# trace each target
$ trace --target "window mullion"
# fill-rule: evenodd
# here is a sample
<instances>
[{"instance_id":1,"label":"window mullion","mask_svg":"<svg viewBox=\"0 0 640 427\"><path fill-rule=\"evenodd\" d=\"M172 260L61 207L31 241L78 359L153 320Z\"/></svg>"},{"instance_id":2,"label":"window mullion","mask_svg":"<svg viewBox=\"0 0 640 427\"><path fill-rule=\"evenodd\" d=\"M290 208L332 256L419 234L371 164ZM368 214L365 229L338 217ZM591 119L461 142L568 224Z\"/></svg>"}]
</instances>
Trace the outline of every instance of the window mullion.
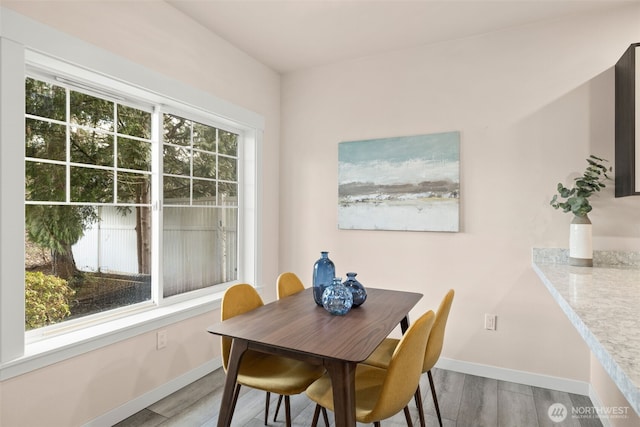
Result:
<instances>
[{"instance_id":1,"label":"window mullion","mask_svg":"<svg viewBox=\"0 0 640 427\"><path fill-rule=\"evenodd\" d=\"M114 108L113 109L113 163L113 195L114 195L113 202L115 203L119 203L118 186L118 181L119 177L118 172L118 138L119 134L118 123L118 109L119 105L117 103L113 103Z\"/></svg>"},{"instance_id":2,"label":"window mullion","mask_svg":"<svg viewBox=\"0 0 640 427\"><path fill-rule=\"evenodd\" d=\"M162 267L163 245L162 233L163 227L163 214L162 216L163 204L162 190L163 182L163 151L162 147L163 141L163 130L162 111L161 107L156 106L152 114L151 138L152 144L151 155L152 161L151 166L152 174L151 178L152 182L152 256L152 279L151 298L156 304L161 305L163 298L163 276Z\"/></svg>"},{"instance_id":3,"label":"window mullion","mask_svg":"<svg viewBox=\"0 0 640 427\"><path fill-rule=\"evenodd\" d=\"M70 94L71 90L67 88L65 90L65 113L66 121L65 125L66 129L65 143L66 155L65 169L66 171L65 200L67 203L71 201L71 165L70 167L71 159L71 121Z\"/></svg>"}]
</instances>

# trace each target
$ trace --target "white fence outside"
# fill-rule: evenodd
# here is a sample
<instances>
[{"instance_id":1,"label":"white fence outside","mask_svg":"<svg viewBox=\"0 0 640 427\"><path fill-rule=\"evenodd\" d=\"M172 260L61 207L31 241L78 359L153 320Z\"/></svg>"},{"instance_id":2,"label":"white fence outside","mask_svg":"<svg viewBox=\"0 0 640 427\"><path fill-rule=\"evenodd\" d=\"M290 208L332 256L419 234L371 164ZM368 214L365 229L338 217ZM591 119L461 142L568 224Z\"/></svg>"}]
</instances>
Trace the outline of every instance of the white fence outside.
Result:
<instances>
[{"instance_id":1,"label":"white fence outside","mask_svg":"<svg viewBox=\"0 0 640 427\"><path fill-rule=\"evenodd\" d=\"M233 280L237 277L237 208L186 207L164 207L163 214L163 278L165 296L183 292ZM79 269L85 271L130 274L138 274L137 247L134 211L124 216L113 207L100 207L99 212L101 220L86 230L84 236L73 247L74 258Z\"/></svg>"}]
</instances>

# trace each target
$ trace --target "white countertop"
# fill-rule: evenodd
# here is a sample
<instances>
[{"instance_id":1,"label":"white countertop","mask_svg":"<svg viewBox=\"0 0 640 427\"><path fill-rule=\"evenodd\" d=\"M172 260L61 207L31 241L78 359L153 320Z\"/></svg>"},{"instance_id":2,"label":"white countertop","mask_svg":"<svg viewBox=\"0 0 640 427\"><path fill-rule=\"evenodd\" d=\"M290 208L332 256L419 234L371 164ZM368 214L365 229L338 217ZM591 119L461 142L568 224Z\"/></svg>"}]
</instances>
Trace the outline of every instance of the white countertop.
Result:
<instances>
[{"instance_id":1,"label":"white countertop","mask_svg":"<svg viewBox=\"0 0 640 427\"><path fill-rule=\"evenodd\" d=\"M533 267L537 274L608 373L637 413L640 414L640 267L637 263L637 253L629 253L631 262L614 262L615 266L601 263L611 261L610 253L601 257L598 263L594 252L594 267L576 267L565 264L561 251L559 256L548 256L553 249L534 249L533 258Z\"/></svg>"}]
</instances>

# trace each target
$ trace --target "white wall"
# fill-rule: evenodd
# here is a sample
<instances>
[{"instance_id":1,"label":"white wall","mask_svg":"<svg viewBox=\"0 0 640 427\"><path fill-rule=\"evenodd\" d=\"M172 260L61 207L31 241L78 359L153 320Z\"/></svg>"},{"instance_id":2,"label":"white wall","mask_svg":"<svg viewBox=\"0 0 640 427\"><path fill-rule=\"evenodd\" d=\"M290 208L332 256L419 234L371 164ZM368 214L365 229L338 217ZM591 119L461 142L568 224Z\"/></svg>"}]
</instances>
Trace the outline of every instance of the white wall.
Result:
<instances>
[{"instance_id":1,"label":"white wall","mask_svg":"<svg viewBox=\"0 0 640 427\"><path fill-rule=\"evenodd\" d=\"M397 288L425 293L414 314L436 307L448 288L457 290L449 322L443 356L448 359L588 382L590 377L590 352L531 269L531 247L568 247L568 225L572 217L548 206L559 180L567 183L587 166L585 159L591 153L614 161L614 64L630 43L640 41L640 5L609 12L578 16L549 23L532 25L285 74L282 83L282 128L280 225L280 270L292 270L310 283L312 266L323 249L335 263L338 274L355 271L364 286ZM445 233L337 230L337 146L342 141L452 131L461 131L461 233ZM613 199L613 185L593 199L594 249L640 250L640 197ZM483 331L483 313L498 314L497 332Z\"/></svg>"},{"instance_id":2,"label":"white wall","mask_svg":"<svg viewBox=\"0 0 640 427\"><path fill-rule=\"evenodd\" d=\"M271 249L278 242L278 162L280 115L280 76L221 39L207 31L164 2L16 2L2 0L2 6L83 40L264 117L266 125L261 149L263 158L260 183L267 197L263 199L261 220L264 232L259 238L268 245L260 249L263 263L259 285L266 285L263 295L266 300L275 298L275 280L277 276L277 252ZM219 339L207 333L205 328L220 319L217 310L166 327L169 343L165 349L156 350L155 331L22 375L0 382L0 426L67 426L80 425L117 410L133 400L152 395L168 383L212 367L219 356Z\"/></svg>"},{"instance_id":3,"label":"white wall","mask_svg":"<svg viewBox=\"0 0 640 427\"><path fill-rule=\"evenodd\" d=\"M355 270L364 286L392 287L425 293L416 313L436 306L448 287L457 289L443 356L452 359L584 381L590 381L590 352L529 267L531 247L567 247L569 217L547 206L558 180L566 181L585 166L584 158L591 153L613 159L613 65L629 43L640 41L639 8L635 7L432 45L285 75L281 89L279 76L161 2L17 2L4 0L2 5L267 117L262 169L263 201L263 275L266 300L275 297L273 282L279 271L293 270L309 285L312 266L322 250L329 250L340 274ZM338 141L448 131L461 130L461 233L433 233L344 231L337 230L337 145ZM77 425L92 419L216 357L218 340L200 334L219 315L214 312L171 326L167 351L155 352L153 332L1 383L0 425ZM610 188L596 200L593 214L595 249L640 249L640 225L635 215L640 207L640 198L614 199ZM482 329L483 313L498 313L498 330L492 333Z\"/></svg>"}]
</instances>

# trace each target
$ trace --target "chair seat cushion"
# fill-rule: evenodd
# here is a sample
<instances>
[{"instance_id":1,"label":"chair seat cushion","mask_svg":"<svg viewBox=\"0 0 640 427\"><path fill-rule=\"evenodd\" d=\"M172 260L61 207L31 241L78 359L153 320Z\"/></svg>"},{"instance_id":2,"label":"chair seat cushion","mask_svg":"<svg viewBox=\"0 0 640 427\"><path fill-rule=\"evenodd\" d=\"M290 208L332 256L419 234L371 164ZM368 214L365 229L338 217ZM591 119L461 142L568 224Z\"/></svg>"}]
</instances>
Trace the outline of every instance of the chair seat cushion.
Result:
<instances>
[{"instance_id":1,"label":"chair seat cushion","mask_svg":"<svg viewBox=\"0 0 640 427\"><path fill-rule=\"evenodd\" d=\"M382 342L366 360L362 363L373 366L386 369L389 365L393 354L400 340L393 338L385 338Z\"/></svg>"},{"instance_id":2,"label":"chair seat cushion","mask_svg":"<svg viewBox=\"0 0 640 427\"><path fill-rule=\"evenodd\" d=\"M301 393L314 381L324 373L324 367L310 364L301 361L262 353L247 352L243 358L239 370L237 380L239 384L261 390L284 395L292 395Z\"/></svg>"}]
</instances>

